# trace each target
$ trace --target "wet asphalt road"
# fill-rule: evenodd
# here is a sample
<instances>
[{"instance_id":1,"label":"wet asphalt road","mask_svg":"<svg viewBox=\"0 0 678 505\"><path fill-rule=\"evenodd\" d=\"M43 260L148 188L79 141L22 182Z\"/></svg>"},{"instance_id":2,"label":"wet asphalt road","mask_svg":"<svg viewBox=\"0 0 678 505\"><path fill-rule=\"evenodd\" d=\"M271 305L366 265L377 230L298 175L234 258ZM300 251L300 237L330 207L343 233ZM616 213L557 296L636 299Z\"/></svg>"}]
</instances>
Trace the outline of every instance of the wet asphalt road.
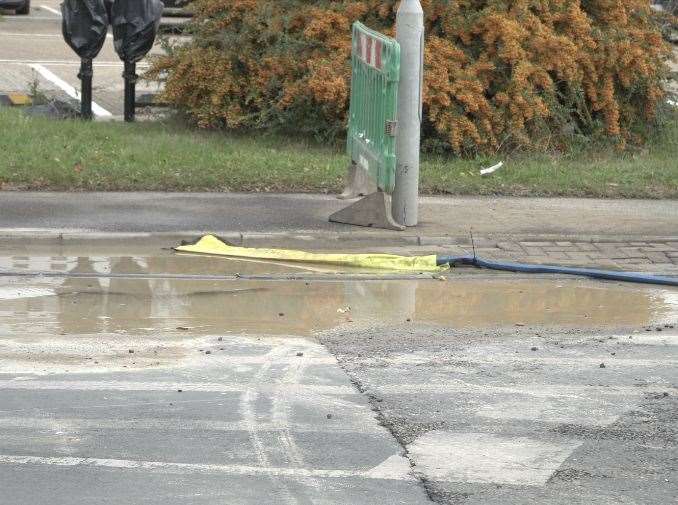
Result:
<instances>
[{"instance_id":1,"label":"wet asphalt road","mask_svg":"<svg viewBox=\"0 0 678 505\"><path fill-rule=\"evenodd\" d=\"M523 280L451 277L449 281L338 281L331 277L301 282L133 279L108 274L288 272L289 268L187 258L171 261L170 253L83 251L0 248L2 269L94 274L83 278L0 277L0 503L13 505L130 504L560 504L675 504L678 490L678 291L554 279ZM61 39L57 0L42 0L28 18L6 16L0 24L0 91L25 91L36 78L42 90L59 90L50 74L77 88L77 59ZM122 68L109 40L95 65L95 101L114 116L122 113ZM29 228L58 217L51 201L20 212ZM109 221L88 227L110 229L133 220L113 212ZM160 209L142 229L157 227L157 215L167 216L161 200ZM275 230L290 220L272 214ZM210 224L200 215L194 223Z\"/></svg>"},{"instance_id":2,"label":"wet asphalt road","mask_svg":"<svg viewBox=\"0 0 678 505\"><path fill-rule=\"evenodd\" d=\"M315 265L308 280L284 282L285 272L304 272L298 267L175 255L151 244L139 247L78 245L0 246L0 270L75 273L78 277L0 276L0 486L5 504L26 505L94 503L175 504L313 504L466 504L673 503L678 486L676 401L678 397L678 301L675 290L558 279L450 275L447 281L344 281ZM177 274L219 274L271 274L268 280L181 279Z\"/></svg>"}]
</instances>

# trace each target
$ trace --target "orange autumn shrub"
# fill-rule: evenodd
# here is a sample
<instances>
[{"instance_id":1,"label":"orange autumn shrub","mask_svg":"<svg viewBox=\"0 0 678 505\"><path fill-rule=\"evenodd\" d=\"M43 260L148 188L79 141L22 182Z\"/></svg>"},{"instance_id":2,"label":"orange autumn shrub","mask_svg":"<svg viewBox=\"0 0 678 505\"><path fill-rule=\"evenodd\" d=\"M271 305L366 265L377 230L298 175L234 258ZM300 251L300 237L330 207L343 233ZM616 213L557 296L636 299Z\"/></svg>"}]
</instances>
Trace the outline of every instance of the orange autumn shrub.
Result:
<instances>
[{"instance_id":1,"label":"orange autumn shrub","mask_svg":"<svg viewBox=\"0 0 678 505\"><path fill-rule=\"evenodd\" d=\"M421 0L426 14L425 90L424 97L425 116L424 135L428 146L441 146L463 154L496 151L503 147L543 148L561 144L568 135L606 135L621 143L642 141L640 133L655 123L665 98L661 80L666 78L670 47L664 42L647 0ZM200 126L239 129L265 128L317 134L326 138L337 137L345 131L350 88L350 34L355 19L393 36L398 0L195 0L191 43L173 47L168 55L155 60L150 76L165 79L165 98L191 115Z\"/></svg>"}]
</instances>

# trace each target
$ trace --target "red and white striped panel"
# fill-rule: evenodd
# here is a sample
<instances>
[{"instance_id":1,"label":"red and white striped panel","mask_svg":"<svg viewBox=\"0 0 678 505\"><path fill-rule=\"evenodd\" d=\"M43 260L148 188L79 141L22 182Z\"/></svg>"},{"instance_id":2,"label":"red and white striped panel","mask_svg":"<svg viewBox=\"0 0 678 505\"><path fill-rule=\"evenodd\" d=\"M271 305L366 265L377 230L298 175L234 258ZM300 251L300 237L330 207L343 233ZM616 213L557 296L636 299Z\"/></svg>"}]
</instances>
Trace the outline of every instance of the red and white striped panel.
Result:
<instances>
[{"instance_id":1,"label":"red and white striped panel","mask_svg":"<svg viewBox=\"0 0 678 505\"><path fill-rule=\"evenodd\" d=\"M362 60L367 64L379 70L383 70L382 53L382 49L383 43L379 40L361 32L358 36L357 44L358 54L361 60Z\"/></svg>"}]
</instances>

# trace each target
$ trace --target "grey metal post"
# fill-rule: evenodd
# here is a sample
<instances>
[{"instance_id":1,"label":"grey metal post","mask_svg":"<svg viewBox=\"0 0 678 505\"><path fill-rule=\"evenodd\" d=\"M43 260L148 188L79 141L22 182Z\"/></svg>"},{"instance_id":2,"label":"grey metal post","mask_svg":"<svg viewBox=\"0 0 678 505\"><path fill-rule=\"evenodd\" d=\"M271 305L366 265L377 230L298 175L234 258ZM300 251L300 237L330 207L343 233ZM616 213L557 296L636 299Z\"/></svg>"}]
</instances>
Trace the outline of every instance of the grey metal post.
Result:
<instances>
[{"instance_id":1,"label":"grey metal post","mask_svg":"<svg viewBox=\"0 0 678 505\"><path fill-rule=\"evenodd\" d=\"M397 160L395 189L392 200L392 214L397 223L407 226L416 226L418 222L418 208L420 144L422 113L423 62L424 40L424 14L419 0L403 0L397 14L396 28L397 32L396 38L401 47L401 73L398 102Z\"/></svg>"}]
</instances>

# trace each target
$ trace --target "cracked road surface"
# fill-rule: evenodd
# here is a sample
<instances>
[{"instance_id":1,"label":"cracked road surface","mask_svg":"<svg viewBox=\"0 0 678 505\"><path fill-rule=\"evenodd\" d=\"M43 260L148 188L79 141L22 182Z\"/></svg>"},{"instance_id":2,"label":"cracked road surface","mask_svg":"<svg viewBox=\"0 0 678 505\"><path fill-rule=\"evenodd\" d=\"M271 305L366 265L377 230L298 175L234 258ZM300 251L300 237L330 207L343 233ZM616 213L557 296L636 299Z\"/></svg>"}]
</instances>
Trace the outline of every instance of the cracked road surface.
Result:
<instances>
[{"instance_id":1,"label":"cracked road surface","mask_svg":"<svg viewBox=\"0 0 678 505\"><path fill-rule=\"evenodd\" d=\"M447 280L347 280L319 266L302 267L171 254L156 245L132 248L101 243L31 244L27 238L25 247L0 245L0 501L13 505L134 504L457 504L673 503L677 494L678 292L674 290L564 279L450 274ZM223 276L257 274L257 281ZM302 280L284 281L287 272Z\"/></svg>"},{"instance_id":2,"label":"cracked road surface","mask_svg":"<svg viewBox=\"0 0 678 505\"><path fill-rule=\"evenodd\" d=\"M674 503L678 492L678 347L678 335L669 324L641 331L610 332L522 330L485 332L432 328L392 327L352 332L341 330L327 333L320 338L337 356L345 369L378 409L383 423L401 443L432 498L439 503L497 504L631 503L644 504Z\"/></svg>"}]
</instances>

